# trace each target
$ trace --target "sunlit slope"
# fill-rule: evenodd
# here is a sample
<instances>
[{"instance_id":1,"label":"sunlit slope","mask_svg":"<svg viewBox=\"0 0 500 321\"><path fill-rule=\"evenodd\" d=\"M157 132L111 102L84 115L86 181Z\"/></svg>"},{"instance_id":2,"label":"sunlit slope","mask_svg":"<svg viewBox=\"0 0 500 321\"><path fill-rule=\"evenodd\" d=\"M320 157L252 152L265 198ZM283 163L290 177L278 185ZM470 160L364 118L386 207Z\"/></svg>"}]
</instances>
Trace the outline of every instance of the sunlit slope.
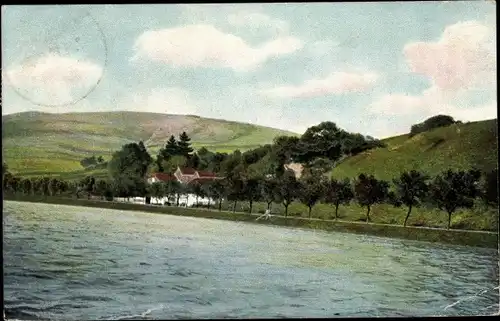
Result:
<instances>
[{"instance_id":1,"label":"sunlit slope","mask_svg":"<svg viewBox=\"0 0 500 321\"><path fill-rule=\"evenodd\" d=\"M373 174L380 179L390 179L399 175L402 171L416 169L432 175L447 169L469 169L474 167L481 170L488 171L498 166L497 119L480 121L440 128L411 137L404 135L389 138L384 140L388 147L371 150L346 159L333 169L332 174L334 178L354 178L360 173Z\"/></svg>"},{"instance_id":2,"label":"sunlit slope","mask_svg":"<svg viewBox=\"0 0 500 321\"><path fill-rule=\"evenodd\" d=\"M2 127L3 159L12 171L29 176L45 173L64 173L84 170L79 163L83 157L94 155L102 155L106 160L125 143L143 140L151 153L155 153L166 141L171 134L177 135L184 130L190 135L194 148L204 146L211 150L220 151L244 150L272 142L273 138L279 135L297 135L290 132L249 124L192 116L131 112L68 113L62 114L55 114L31 112L2 116Z\"/></svg>"}]
</instances>

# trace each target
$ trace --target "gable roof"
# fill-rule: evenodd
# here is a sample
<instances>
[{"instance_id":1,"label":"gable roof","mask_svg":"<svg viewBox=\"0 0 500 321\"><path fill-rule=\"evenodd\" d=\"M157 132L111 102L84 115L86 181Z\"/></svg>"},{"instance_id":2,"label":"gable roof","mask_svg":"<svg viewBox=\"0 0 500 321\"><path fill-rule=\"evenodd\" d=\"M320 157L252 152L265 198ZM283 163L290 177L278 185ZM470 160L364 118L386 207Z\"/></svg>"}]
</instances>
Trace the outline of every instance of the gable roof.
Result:
<instances>
[{"instance_id":1,"label":"gable roof","mask_svg":"<svg viewBox=\"0 0 500 321\"><path fill-rule=\"evenodd\" d=\"M179 167L180 170L183 175L195 175L196 171L195 169L187 167Z\"/></svg>"},{"instance_id":2,"label":"gable roof","mask_svg":"<svg viewBox=\"0 0 500 321\"><path fill-rule=\"evenodd\" d=\"M159 173L154 173L150 175L150 178L154 178L153 177L161 181L167 182L165 181L168 181L176 180L178 179L174 176L164 173L161 173L157 172Z\"/></svg>"}]
</instances>

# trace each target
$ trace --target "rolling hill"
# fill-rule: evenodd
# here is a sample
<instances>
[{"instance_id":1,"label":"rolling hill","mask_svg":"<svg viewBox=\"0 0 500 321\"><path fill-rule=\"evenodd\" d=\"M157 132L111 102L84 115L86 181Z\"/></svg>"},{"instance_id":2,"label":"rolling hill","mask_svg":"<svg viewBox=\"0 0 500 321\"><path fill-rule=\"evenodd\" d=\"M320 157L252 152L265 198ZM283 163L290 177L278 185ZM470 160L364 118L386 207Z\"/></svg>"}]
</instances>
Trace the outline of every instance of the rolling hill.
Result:
<instances>
[{"instance_id":1,"label":"rolling hill","mask_svg":"<svg viewBox=\"0 0 500 321\"><path fill-rule=\"evenodd\" d=\"M247 150L270 142L278 135L298 135L291 132L254 125L187 115L174 115L132 112L110 112L54 114L35 112L26 112L2 116L2 125L3 160L7 163L11 171L23 176L54 175L68 179L79 178L90 174L98 177L106 175L104 170L84 170L79 163L82 158L93 155L102 155L106 160L124 144L129 142L143 140L151 153L155 155L171 134L177 135L180 131L185 131L192 137L193 147L198 148L204 146L213 151ZM331 175L336 178L353 178L362 172L372 174L381 179L392 179L403 171L413 169L420 170L432 175L449 168L456 169L469 169L473 167L486 171L498 167L497 119L448 126L412 136L402 135L384 139L387 147L370 150L354 156L346 158L331 171Z\"/></svg>"},{"instance_id":2,"label":"rolling hill","mask_svg":"<svg viewBox=\"0 0 500 321\"><path fill-rule=\"evenodd\" d=\"M80 177L86 174L101 174L102 170L85 171L79 163L82 158L94 155L109 159L113 153L126 143L143 140L151 154L156 154L160 147L164 145L169 136L173 134L177 137L180 132L185 131L191 136L194 149L203 146L213 151L231 151L236 149L245 150L271 142L277 135L298 135L291 132L260 126L223 120L204 118L198 116L129 112L64 113L58 114L35 112L25 112L2 116L2 137L3 161L7 163L11 171L23 176L33 176L47 174L61 175L68 179Z\"/></svg>"},{"instance_id":3,"label":"rolling hill","mask_svg":"<svg viewBox=\"0 0 500 321\"><path fill-rule=\"evenodd\" d=\"M434 175L449 168L458 170L476 168L487 172L498 167L498 134L497 119L488 120L454 125L440 128L418 134L412 137L404 135L388 138L383 140L387 147L374 149L345 159L334 168L331 173L333 177L341 179L346 177L353 178L362 173L372 174L381 179L392 179L403 171L415 169Z\"/></svg>"}]
</instances>

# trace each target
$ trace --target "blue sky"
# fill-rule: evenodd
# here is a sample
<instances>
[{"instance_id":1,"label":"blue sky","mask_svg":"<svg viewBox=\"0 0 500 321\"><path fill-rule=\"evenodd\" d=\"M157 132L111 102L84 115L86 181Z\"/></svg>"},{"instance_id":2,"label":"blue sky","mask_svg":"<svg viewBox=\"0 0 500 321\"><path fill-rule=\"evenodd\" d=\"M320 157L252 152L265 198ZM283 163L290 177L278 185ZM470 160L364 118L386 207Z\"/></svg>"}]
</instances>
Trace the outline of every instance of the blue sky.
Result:
<instances>
[{"instance_id":1,"label":"blue sky","mask_svg":"<svg viewBox=\"0 0 500 321\"><path fill-rule=\"evenodd\" d=\"M348 130L381 138L408 132L411 125L435 114L449 114L464 121L496 118L496 26L495 5L490 1L443 2L218 4L54 6L2 6L2 114L33 110L48 112L83 112L124 110L197 115L246 122L290 130L301 133L308 127L329 120Z\"/></svg>"}]
</instances>

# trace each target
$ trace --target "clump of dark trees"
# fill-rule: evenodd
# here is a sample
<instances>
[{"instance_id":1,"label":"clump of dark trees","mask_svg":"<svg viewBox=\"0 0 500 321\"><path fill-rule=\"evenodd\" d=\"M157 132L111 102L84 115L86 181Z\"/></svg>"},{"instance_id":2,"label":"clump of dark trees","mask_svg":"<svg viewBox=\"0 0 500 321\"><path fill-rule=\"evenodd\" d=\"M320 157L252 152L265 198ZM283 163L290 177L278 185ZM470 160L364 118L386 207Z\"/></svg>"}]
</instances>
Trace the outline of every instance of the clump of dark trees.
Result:
<instances>
[{"instance_id":1,"label":"clump of dark trees","mask_svg":"<svg viewBox=\"0 0 500 321\"><path fill-rule=\"evenodd\" d=\"M446 115L438 115L431 117L421 123L416 124L412 126L408 137L416 136L415 135L420 133L429 131L436 128L443 127L447 127L454 124L461 124L461 121L456 121L453 117Z\"/></svg>"},{"instance_id":2,"label":"clump of dark trees","mask_svg":"<svg viewBox=\"0 0 500 321\"><path fill-rule=\"evenodd\" d=\"M94 154L93 156L84 158L80 161L80 165L83 167L87 169L94 168L106 168L107 164L104 160L105 159L101 156L96 157Z\"/></svg>"},{"instance_id":3,"label":"clump of dark trees","mask_svg":"<svg viewBox=\"0 0 500 321\"><path fill-rule=\"evenodd\" d=\"M243 153L237 150L230 154L214 152L202 148L194 152L188 135L184 132L180 134L178 140L172 135L155 158L150 155L142 142L126 144L114 154L108 164L109 180L95 180L92 176L75 183L65 183L53 178L21 179L9 174L4 164L4 189L11 192L38 193L45 195L57 195L69 190L79 197L95 195L108 200L118 197L148 196L158 198L168 197L175 200L173 204L179 205L180 195L191 194L216 200L216 206L221 211L223 200L232 202L234 212L238 202L248 202L250 214L255 201L265 202L270 210L273 203L283 203L286 217L291 203L298 201L307 206L309 217L315 205L321 202L331 204L334 218L338 218L338 208L353 201L366 208L366 222L370 221L371 208L376 204L386 203L406 209L405 227L414 207L432 205L448 213L448 228L450 227L452 214L461 208L471 208L478 198L493 206L498 206L498 191L497 170L486 173L477 170L461 171L446 170L432 178L415 170L403 173L391 182L378 179L372 175L361 174L355 179L336 180L324 175L344 158L367 150L384 146L382 142L372 138L346 132L331 122L324 122L310 128L300 137L279 136L272 143ZM183 185L175 181L147 184L147 173L156 172L173 173L178 166L187 166L200 170L212 171L225 178L206 183ZM301 163L304 167L301 178L297 179L293 171L285 169L284 165L291 162Z\"/></svg>"}]
</instances>

